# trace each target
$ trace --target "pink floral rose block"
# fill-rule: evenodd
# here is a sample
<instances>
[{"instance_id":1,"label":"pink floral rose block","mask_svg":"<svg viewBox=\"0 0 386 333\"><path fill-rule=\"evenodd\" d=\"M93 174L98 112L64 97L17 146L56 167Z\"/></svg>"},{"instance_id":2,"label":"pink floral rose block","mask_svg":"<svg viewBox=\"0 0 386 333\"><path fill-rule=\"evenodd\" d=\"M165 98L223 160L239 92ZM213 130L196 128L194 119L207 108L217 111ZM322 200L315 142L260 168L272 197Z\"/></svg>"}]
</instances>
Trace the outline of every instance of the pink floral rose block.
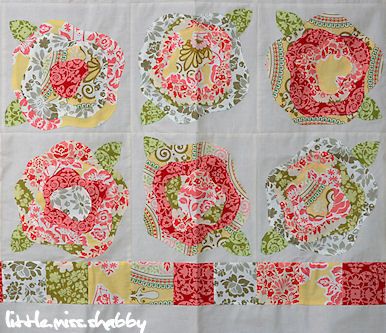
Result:
<instances>
[{"instance_id":1,"label":"pink floral rose block","mask_svg":"<svg viewBox=\"0 0 386 333\"><path fill-rule=\"evenodd\" d=\"M249 74L241 50L239 36L247 27L251 19L252 12L247 9L238 9L224 15L213 13L198 16L181 14L167 14L156 20L148 31L144 45L139 55L139 63L142 83L141 88L143 93L149 101L144 105L141 116L142 124L148 124L159 120L167 115L171 119L177 123L186 124L196 120L208 113L228 110L241 101L247 93L249 82Z\"/></svg>"},{"instance_id":2,"label":"pink floral rose block","mask_svg":"<svg viewBox=\"0 0 386 333\"><path fill-rule=\"evenodd\" d=\"M283 250L289 243L305 251L311 251L325 255L337 255L345 252L353 246L358 235L360 227L375 207L377 196L377 185L373 176L368 169L375 159L379 148L379 142L366 141L358 144L351 149L344 146L337 140L330 138L321 138L311 142L286 163L272 170L268 176L266 184L266 191L268 207L268 217L271 228L263 237L261 248L263 253L270 254Z\"/></svg>"},{"instance_id":3,"label":"pink floral rose block","mask_svg":"<svg viewBox=\"0 0 386 333\"><path fill-rule=\"evenodd\" d=\"M19 211L20 223L12 234L11 245L12 250L17 252L25 250L34 243L57 246L73 254L83 258L92 258L104 253L111 245L123 214L128 205L128 190L122 176L113 168L120 156L121 144L116 142L111 142L103 145L94 152L88 147L82 143L74 141L63 141L53 146L45 153L30 160L27 164L22 177L17 183L15 189L15 199Z\"/></svg>"},{"instance_id":4,"label":"pink floral rose block","mask_svg":"<svg viewBox=\"0 0 386 333\"><path fill-rule=\"evenodd\" d=\"M111 117L116 108L119 84L125 65L123 52L118 43L106 34L82 30L67 22L54 20L43 23L39 26L35 26L27 21L18 20L10 22L10 29L14 38L21 42L13 51L13 62L12 87L16 98L7 108L5 118L6 126L16 126L27 122L37 129L47 131L67 126L82 127L95 127L101 124Z\"/></svg>"}]
</instances>

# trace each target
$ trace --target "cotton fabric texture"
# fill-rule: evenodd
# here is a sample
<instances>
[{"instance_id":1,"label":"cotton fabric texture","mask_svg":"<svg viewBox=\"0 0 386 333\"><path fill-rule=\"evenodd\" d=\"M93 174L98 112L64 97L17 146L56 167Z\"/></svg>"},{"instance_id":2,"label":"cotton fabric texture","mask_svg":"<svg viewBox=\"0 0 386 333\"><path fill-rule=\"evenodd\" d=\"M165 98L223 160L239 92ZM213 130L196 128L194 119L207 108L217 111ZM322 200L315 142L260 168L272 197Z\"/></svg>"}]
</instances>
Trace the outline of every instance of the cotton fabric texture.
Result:
<instances>
[{"instance_id":1,"label":"cotton fabric texture","mask_svg":"<svg viewBox=\"0 0 386 333\"><path fill-rule=\"evenodd\" d=\"M91 319L99 309L103 318L112 318L119 312L147 322L146 332L250 332L255 331L378 332L386 326L385 312L386 240L385 203L386 124L385 77L379 71L381 54L386 51L384 1L182 1L16 1L1 1L1 57L0 214L0 256L2 276L1 317L9 310L30 315L37 309L44 318L62 317ZM313 55L327 47L337 56L314 68L316 72L328 74L327 67L337 61L344 70L336 76L325 75L322 93L300 69L303 43L318 33ZM343 15L352 25L351 33L336 37L332 32L321 33L313 18L324 13ZM22 42L36 27L40 46L32 52L36 60L46 56L45 44L54 43L55 55L31 71L24 67L28 45ZM37 217L32 224L30 203L42 217L57 213L67 204L60 231L54 233ZM290 78L306 98L317 100L312 116L300 107L301 101L285 82ZM72 183L56 189L30 161L43 156L45 173ZM309 220L326 208L334 213L323 219L314 218L317 228L293 224L292 214ZM330 110L318 113L333 98L350 100L351 112ZM94 206L96 219L82 226L88 235L68 227L70 221L85 221ZM172 44L163 44L163 58L155 59L153 50L165 30ZM285 297L277 293L272 276L291 284ZM202 40L188 29L193 24L196 29L211 29L212 37ZM60 81L56 75L64 70L78 73L77 79ZM28 89L35 79L44 88L44 104L37 97L42 92ZM241 7L248 12L238 21L228 14ZM27 20L30 24L9 30L9 21ZM20 44L17 69L18 80L14 80L15 60L13 52ZM70 152L51 150L62 142L71 147ZM294 40L294 44L279 57L279 47ZM280 59L291 69L280 76ZM76 112L79 104L89 104L86 112ZM311 27L316 31L305 36L302 26ZM95 48L76 42L85 37ZM321 147L326 156L315 155L315 146ZM74 197L83 199L81 209L73 203ZM0 321L0 332L13 331ZM91 188L99 188L100 194L93 196ZM217 179L212 165L222 172ZM70 41L62 34L69 28ZM217 56L225 61L218 67ZM306 94L307 83L314 89ZM19 197L13 193L18 183ZM191 284L189 292L180 291ZM29 107L43 112L34 114ZM357 99L349 99L355 91ZM225 84L213 87L212 82Z\"/></svg>"}]
</instances>

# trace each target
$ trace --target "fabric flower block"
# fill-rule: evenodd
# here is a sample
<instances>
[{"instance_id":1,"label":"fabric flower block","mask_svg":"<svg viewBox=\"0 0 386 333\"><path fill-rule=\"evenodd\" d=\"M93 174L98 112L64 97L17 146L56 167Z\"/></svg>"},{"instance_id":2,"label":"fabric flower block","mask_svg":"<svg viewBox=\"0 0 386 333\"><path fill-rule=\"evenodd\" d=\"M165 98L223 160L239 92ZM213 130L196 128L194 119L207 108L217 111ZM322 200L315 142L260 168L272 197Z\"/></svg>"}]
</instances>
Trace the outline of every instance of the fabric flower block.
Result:
<instances>
[{"instance_id":1,"label":"fabric flower block","mask_svg":"<svg viewBox=\"0 0 386 333\"><path fill-rule=\"evenodd\" d=\"M245 193L238 181L235 174L231 157L225 149L204 142L184 145L169 145L155 138L145 137L144 142L145 151L147 158L144 171L144 182L147 195L144 217L146 228L150 235L161 240L177 250L187 255L194 255L200 253L204 250L221 246L233 254L246 256L250 254L250 245L245 235L240 229L249 215L249 202Z\"/></svg>"},{"instance_id":2,"label":"fabric flower block","mask_svg":"<svg viewBox=\"0 0 386 333\"><path fill-rule=\"evenodd\" d=\"M342 305L343 297L343 269L341 263L333 263L322 262L318 263L301 263L299 267L300 278L299 293L299 303L305 305Z\"/></svg>"},{"instance_id":3,"label":"fabric flower block","mask_svg":"<svg viewBox=\"0 0 386 333\"><path fill-rule=\"evenodd\" d=\"M376 262L368 263L364 262L358 263L349 263L343 263L343 305L379 305L386 304L386 286L385 282L386 278L386 263L382 262Z\"/></svg>"},{"instance_id":4,"label":"fabric flower block","mask_svg":"<svg viewBox=\"0 0 386 333\"><path fill-rule=\"evenodd\" d=\"M46 278L45 263L34 261L4 261L2 264L2 282L3 286L2 293L3 291L4 302L42 303L45 303L46 299Z\"/></svg>"},{"instance_id":5,"label":"fabric flower block","mask_svg":"<svg viewBox=\"0 0 386 333\"><path fill-rule=\"evenodd\" d=\"M268 208L268 218L271 229L263 236L261 249L264 254L270 254L283 250L289 243L305 251L311 251L324 255L339 255L350 249L356 241L360 228L375 206L377 198L377 185L373 176L368 168L375 160L379 146L379 142L365 141L350 149L335 139L327 138L320 138L309 143L287 162L271 171L266 182L266 192Z\"/></svg>"},{"instance_id":6,"label":"fabric flower block","mask_svg":"<svg viewBox=\"0 0 386 333\"><path fill-rule=\"evenodd\" d=\"M174 263L174 305L180 305L201 306L214 304L214 267L213 263Z\"/></svg>"},{"instance_id":7,"label":"fabric flower block","mask_svg":"<svg viewBox=\"0 0 386 333\"><path fill-rule=\"evenodd\" d=\"M87 262L53 261L55 262L47 262L46 267L47 289L47 303L52 304L88 304L88 266Z\"/></svg>"},{"instance_id":8,"label":"fabric flower block","mask_svg":"<svg viewBox=\"0 0 386 333\"><path fill-rule=\"evenodd\" d=\"M153 304L168 305L173 304L174 270L173 264L169 262L162 263L145 261L141 261L137 262L132 262L131 275L130 279L131 303L136 304Z\"/></svg>"},{"instance_id":9,"label":"fabric flower block","mask_svg":"<svg viewBox=\"0 0 386 333\"><path fill-rule=\"evenodd\" d=\"M203 15L167 14L156 20L148 31L146 36L144 45L139 54L139 64L141 79L141 90L148 100L142 108L141 117L142 124L148 124L158 121L167 116L175 122L181 124L190 123L209 113L228 110L241 101L247 93L249 84L249 74L241 50L240 35L247 27L251 21L252 11L247 9L237 9L225 15L210 13Z\"/></svg>"},{"instance_id":10,"label":"fabric flower block","mask_svg":"<svg viewBox=\"0 0 386 333\"><path fill-rule=\"evenodd\" d=\"M121 144L117 142L106 143L93 152L84 144L74 141L64 141L55 145L47 152L30 160L27 165L22 177L15 186L15 200L19 210L20 222L12 234L10 244L12 251L17 252L24 251L35 243L46 245L54 245L70 253L83 258L92 258L104 253L111 245L125 210L128 205L128 189L122 177L114 168L119 159L121 150Z\"/></svg>"},{"instance_id":11,"label":"fabric flower block","mask_svg":"<svg viewBox=\"0 0 386 333\"><path fill-rule=\"evenodd\" d=\"M111 117L116 108L117 100L117 93L125 62L122 50L116 41L102 33L84 31L67 22L54 20L42 24L38 27L26 21L16 20L10 22L10 29L14 38L21 42L13 52L12 86L17 100L12 101L6 110L5 119L6 126L16 126L26 122L41 130L51 130L61 127L69 126L78 127L95 127L101 124Z\"/></svg>"},{"instance_id":12,"label":"fabric flower block","mask_svg":"<svg viewBox=\"0 0 386 333\"><path fill-rule=\"evenodd\" d=\"M130 281L129 279L131 266L129 262L103 261L99 262L88 262L88 304L128 304L130 301Z\"/></svg>"},{"instance_id":13,"label":"fabric flower block","mask_svg":"<svg viewBox=\"0 0 386 333\"><path fill-rule=\"evenodd\" d=\"M256 290L256 264L247 262L243 263L215 263L214 272L214 294L215 304L229 305L232 304L240 305L255 304L257 303Z\"/></svg>"},{"instance_id":14,"label":"fabric flower block","mask_svg":"<svg viewBox=\"0 0 386 333\"><path fill-rule=\"evenodd\" d=\"M266 60L266 66L272 86L273 95L278 104L287 112L295 123L303 125L322 124L326 125L347 123L357 116L363 120L381 119L381 113L375 101L368 96L369 91L374 88L380 78L383 67L383 53L380 49L371 39L360 32L343 16L332 14L322 14L305 21L292 12L278 11L276 15L277 25L284 37L278 40L270 47Z\"/></svg>"},{"instance_id":15,"label":"fabric flower block","mask_svg":"<svg viewBox=\"0 0 386 333\"><path fill-rule=\"evenodd\" d=\"M299 304L299 285L301 280L300 273L300 263L292 262L261 262L256 263L257 281L257 298L259 304L284 305Z\"/></svg>"}]
</instances>

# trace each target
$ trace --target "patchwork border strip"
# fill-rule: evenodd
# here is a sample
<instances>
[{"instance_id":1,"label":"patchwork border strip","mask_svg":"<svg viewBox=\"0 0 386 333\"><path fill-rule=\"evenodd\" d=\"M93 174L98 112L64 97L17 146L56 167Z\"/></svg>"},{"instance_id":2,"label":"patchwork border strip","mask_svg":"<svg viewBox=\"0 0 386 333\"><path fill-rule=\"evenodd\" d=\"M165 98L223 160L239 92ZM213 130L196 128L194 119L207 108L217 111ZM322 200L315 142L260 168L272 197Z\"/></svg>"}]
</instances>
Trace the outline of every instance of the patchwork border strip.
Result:
<instances>
[{"instance_id":1,"label":"patchwork border strip","mask_svg":"<svg viewBox=\"0 0 386 333\"><path fill-rule=\"evenodd\" d=\"M80 262L58 261L41 262L35 261L2 261L0 265L1 274L0 287L0 302L83 304L154 304L196 306L211 305L328 305L379 305L386 304L386 262L269 262L205 263L130 261L104 261Z\"/></svg>"}]
</instances>

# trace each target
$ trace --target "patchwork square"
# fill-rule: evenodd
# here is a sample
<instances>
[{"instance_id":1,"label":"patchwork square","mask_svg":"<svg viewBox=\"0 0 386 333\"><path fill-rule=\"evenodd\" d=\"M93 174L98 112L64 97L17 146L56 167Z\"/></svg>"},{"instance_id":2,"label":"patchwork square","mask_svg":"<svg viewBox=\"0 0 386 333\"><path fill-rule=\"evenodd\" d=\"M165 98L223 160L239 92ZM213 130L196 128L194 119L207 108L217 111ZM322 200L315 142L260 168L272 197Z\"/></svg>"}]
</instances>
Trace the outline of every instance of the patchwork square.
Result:
<instances>
[{"instance_id":1,"label":"patchwork square","mask_svg":"<svg viewBox=\"0 0 386 333\"><path fill-rule=\"evenodd\" d=\"M225 305L234 304L241 305L254 304L257 302L256 291L256 265L253 263L215 263L214 274L214 294L215 304L220 304Z\"/></svg>"},{"instance_id":2,"label":"patchwork square","mask_svg":"<svg viewBox=\"0 0 386 333\"><path fill-rule=\"evenodd\" d=\"M163 304L161 305L173 304L173 265L169 262L159 263L161 262L154 262L142 261L140 262L132 262L130 282L131 303L136 304Z\"/></svg>"},{"instance_id":3,"label":"patchwork square","mask_svg":"<svg viewBox=\"0 0 386 333\"><path fill-rule=\"evenodd\" d=\"M300 276L299 295L299 303L305 305L341 305L343 300L342 279L343 270L341 263L331 263L321 262L319 263L301 263L299 272Z\"/></svg>"},{"instance_id":4,"label":"patchwork square","mask_svg":"<svg viewBox=\"0 0 386 333\"><path fill-rule=\"evenodd\" d=\"M34 261L7 261L2 263L2 272L3 288L2 286L4 302L15 302L38 303L45 303L46 299L46 280L45 263Z\"/></svg>"},{"instance_id":5,"label":"patchwork square","mask_svg":"<svg viewBox=\"0 0 386 333\"><path fill-rule=\"evenodd\" d=\"M214 304L214 283L213 279L214 275L214 265L211 263L174 263L174 305L188 305L197 306Z\"/></svg>"},{"instance_id":6,"label":"patchwork square","mask_svg":"<svg viewBox=\"0 0 386 333\"><path fill-rule=\"evenodd\" d=\"M1 276L0 281L0 303L4 302L3 301L3 288L2 279L3 281L2 274L2 262L0 262L0 278Z\"/></svg>"},{"instance_id":7,"label":"patchwork square","mask_svg":"<svg viewBox=\"0 0 386 333\"><path fill-rule=\"evenodd\" d=\"M363 262L361 263L343 263L343 305L376 305L385 304L385 289L386 263L367 263Z\"/></svg>"},{"instance_id":8,"label":"patchwork square","mask_svg":"<svg viewBox=\"0 0 386 333\"><path fill-rule=\"evenodd\" d=\"M85 262L80 262L56 261L54 262L47 262L46 270L47 282L47 303L78 304L88 304L88 264Z\"/></svg>"},{"instance_id":9,"label":"patchwork square","mask_svg":"<svg viewBox=\"0 0 386 333\"><path fill-rule=\"evenodd\" d=\"M299 263L285 262L263 262L261 263L257 263L256 270L257 268L257 294L258 302L261 304L286 305L299 303Z\"/></svg>"},{"instance_id":10,"label":"patchwork square","mask_svg":"<svg viewBox=\"0 0 386 333\"><path fill-rule=\"evenodd\" d=\"M130 300L130 266L129 262L103 261L98 262L88 262L88 300L89 304L128 304Z\"/></svg>"}]
</instances>

